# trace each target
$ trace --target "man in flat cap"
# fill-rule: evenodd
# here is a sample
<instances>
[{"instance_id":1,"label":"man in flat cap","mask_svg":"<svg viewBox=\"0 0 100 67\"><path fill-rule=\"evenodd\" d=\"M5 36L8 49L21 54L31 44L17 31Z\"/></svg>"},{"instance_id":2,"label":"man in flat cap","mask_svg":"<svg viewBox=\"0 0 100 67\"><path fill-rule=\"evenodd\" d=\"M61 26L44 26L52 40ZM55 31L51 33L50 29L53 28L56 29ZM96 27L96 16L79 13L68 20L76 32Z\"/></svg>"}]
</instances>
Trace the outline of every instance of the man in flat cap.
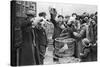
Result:
<instances>
[{"instance_id":1,"label":"man in flat cap","mask_svg":"<svg viewBox=\"0 0 100 67\"><path fill-rule=\"evenodd\" d=\"M36 44L34 42L35 38L34 40L34 35L32 29L32 23L33 21L32 20L35 16L35 12L31 10L30 10L26 13L27 17L22 24L21 29L22 29L22 33L23 43L22 42L23 45L21 49L21 55L20 64L21 66L26 65L36 65L38 61L35 61L39 58L35 56L39 55L35 53L35 48ZM37 53L38 53L38 52L37 51Z\"/></svg>"}]
</instances>

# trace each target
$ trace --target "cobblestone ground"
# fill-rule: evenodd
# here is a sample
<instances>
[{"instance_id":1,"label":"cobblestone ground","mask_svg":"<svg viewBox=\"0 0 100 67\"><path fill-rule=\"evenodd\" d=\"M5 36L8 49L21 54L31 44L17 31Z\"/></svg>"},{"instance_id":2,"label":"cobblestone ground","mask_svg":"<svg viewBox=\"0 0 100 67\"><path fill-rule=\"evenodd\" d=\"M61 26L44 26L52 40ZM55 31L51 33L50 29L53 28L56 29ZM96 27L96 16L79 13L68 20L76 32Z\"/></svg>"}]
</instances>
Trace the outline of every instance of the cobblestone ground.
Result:
<instances>
[{"instance_id":1,"label":"cobblestone ground","mask_svg":"<svg viewBox=\"0 0 100 67\"><path fill-rule=\"evenodd\" d=\"M72 57L69 57L59 58L59 62L57 63L53 62L53 51L54 49L52 45L48 45L48 47L47 47L45 56L44 63L45 65L54 64L59 64L72 63L79 63L80 61L80 59Z\"/></svg>"}]
</instances>

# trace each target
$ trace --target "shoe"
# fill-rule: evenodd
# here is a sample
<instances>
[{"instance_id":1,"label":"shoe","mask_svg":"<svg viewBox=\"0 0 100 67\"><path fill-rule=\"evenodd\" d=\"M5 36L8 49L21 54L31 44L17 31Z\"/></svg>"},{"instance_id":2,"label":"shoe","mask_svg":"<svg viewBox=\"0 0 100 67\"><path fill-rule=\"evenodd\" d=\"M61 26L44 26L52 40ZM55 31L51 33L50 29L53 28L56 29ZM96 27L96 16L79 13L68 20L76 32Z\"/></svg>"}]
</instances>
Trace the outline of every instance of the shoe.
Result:
<instances>
[{"instance_id":1,"label":"shoe","mask_svg":"<svg viewBox=\"0 0 100 67\"><path fill-rule=\"evenodd\" d=\"M54 56L53 61L55 62L59 62L59 58L55 58Z\"/></svg>"}]
</instances>

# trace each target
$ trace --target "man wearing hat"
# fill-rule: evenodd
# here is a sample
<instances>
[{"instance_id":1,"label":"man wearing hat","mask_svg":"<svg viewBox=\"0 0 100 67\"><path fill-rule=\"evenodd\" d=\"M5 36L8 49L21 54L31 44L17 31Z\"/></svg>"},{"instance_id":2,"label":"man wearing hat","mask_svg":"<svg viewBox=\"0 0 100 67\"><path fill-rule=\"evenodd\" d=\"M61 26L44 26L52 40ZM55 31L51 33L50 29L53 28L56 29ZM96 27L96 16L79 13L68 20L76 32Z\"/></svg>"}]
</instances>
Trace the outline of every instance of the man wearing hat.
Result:
<instances>
[{"instance_id":1,"label":"man wearing hat","mask_svg":"<svg viewBox=\"0 0 100 67\"><path fill-rule=\"evenodd\" d=\"M54 48L53 55L54 55L53 60L54 62L58 62L59 64L59 57L61 57L57 54L58 50L56 49L55 48L55 40L58 36L59 38L62 31L65 27L63 23L63 18L65 18L61 15L58 15L58 19L56 21L57 12L55 8L52 8L49 10L51 19L49 20L53 23L54 27L54 32L52 38L54 40L53 43Z\"/></svg>"},{"instance_id":2,"label":"man wearing hat","mask_svg":"<svg viewBox=\"0 0 100 67\"><path fill-rule=\"evenodd\" d=\"M33 32L32 29L32 21L33 23L32 18L36 17L35 16L35 12L31 10L30 10L26 13L27 17L22 24L21 28L22 30L22 35L23 41L22 45L23 45L21 48L21 58L19 63L21 64L18 64L22 66L25 65L36 65L37 64L36 60L39 58L35 56L39 55L35 53L35 43L33 43L35 39L34 38ZM38 53L38 52L37 51L37 53Z\"/></svg>"},{"instance_id":3,"label":"man wearing hat","mask_svg":"<svg viewBox=\"0 0 100 67\"><path fill-rule=\"evenodd\" d=\"M37 23L37 24L34 29L35 34L36 38L35 36L36 40L36 46L38 47L39 51L39 56L38 54L39 60L39 64L41 64L42 66L44 58L46 50L47 44L48 40L47 42L47 37L46 32L44 26L45 22L46 24L46 18L45 20L46 13L44 12L40 12L39 15L39 17L35 19L35 21L33 22Z\"/></svg>"}]
</instances>

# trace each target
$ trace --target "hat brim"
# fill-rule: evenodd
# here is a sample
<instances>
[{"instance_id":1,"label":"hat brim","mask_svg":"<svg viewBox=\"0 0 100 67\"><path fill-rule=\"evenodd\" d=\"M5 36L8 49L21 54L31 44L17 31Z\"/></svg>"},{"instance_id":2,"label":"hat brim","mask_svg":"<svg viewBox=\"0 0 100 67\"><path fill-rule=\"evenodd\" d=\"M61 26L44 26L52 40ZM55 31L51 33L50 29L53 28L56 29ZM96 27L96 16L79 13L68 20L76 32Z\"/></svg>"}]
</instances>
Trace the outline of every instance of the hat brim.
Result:
<instances>
[{"instance_id":1,"label":"hat brim","mask_svg":"<svg viewBox=\"0 0 100 67\"><path fill-rule=\"evenodd\" d=\"M25 15L35 17L37 15L33 14L35 15L31 14L27 14Z\"/></svg>"}]
</instances>

